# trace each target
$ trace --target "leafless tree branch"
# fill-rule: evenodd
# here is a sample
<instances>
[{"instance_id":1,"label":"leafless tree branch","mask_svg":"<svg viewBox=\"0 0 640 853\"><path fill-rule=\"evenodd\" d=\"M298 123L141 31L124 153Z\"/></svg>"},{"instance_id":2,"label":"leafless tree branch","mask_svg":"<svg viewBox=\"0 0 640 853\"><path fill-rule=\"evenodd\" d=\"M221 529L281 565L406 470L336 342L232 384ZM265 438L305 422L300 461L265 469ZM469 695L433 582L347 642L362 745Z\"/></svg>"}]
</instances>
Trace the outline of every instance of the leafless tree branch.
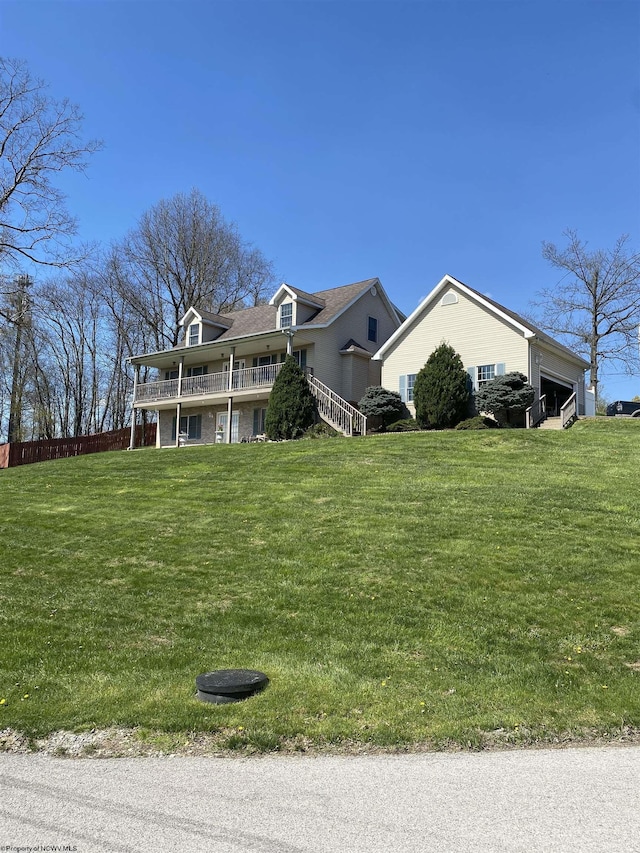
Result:
<instances>
[{"instance_id":1,"label":"leafless tree branch","mask_svg":"<svg viewBox=\"0 0 640 853\"><path fill-rule=\"evenodd\" d=\"M16 268L22 260L58 267L71 265L87 256L86 248L73 248L70 239L76 232L76 222L66 208L64 195L54 183L56 174L68 170L83 172L89 156L101 148L102 144L95 140L84 141L80 134L83 117L78 107L67 100L57 101L48 95L44 81L32 77L26 65L19 60L0 58L0 262Z\"/></svg>"},{"instance_id":2,"label":"leafless tree branch","mask_svg":"<svg viewBox=\"0 0 640 853\"><path fill-rule=\"evenodd\" d=\"M550 242L543 242L542 255L549 263L564 274L554 287L540 290L533 304L537 311L538 323L552 334L560 338L591 363L590 377L597 399L600 366L607 362L616 363L629 373L637 372L640 367L638 330L640 322L640 254L629 249L627 234L618 238L612 250L590 251L574 230L569 229L564 232L568 244L563 249Z\"/></svg>"}]
</instances>

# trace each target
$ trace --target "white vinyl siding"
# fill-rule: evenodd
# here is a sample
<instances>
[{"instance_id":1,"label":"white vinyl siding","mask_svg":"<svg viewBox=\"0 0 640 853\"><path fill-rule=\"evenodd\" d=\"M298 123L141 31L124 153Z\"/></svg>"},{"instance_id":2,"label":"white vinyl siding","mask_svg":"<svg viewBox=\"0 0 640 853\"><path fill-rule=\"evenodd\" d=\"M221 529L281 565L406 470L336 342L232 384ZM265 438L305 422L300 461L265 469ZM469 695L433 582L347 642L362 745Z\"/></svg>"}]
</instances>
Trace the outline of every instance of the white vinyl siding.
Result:
<instances>
[{"instance_id":1,"label":"white vinyl siding","mask_svg":"<svg viewBox=\"0 0 640 853\"><path fill-rule=\"evenodd\" d=\"M322 329L304 331L304 338L313 340L316 344L314 351L308 362L314 369L314 375L346 399L360 400L368 383L363 370L362 377L363 387L357 389L355 381L350 383L351 387L346 387L343 378L343 358L339 352L351 338L360 346L374 355L380 345L367 340L368 318L376 316L378 323L378 341L386 341L397 328L398 324L387 310L380 296L373 296L368 290L346 311L329 326ZM297 343L294 337L294 348Z\"/></svg>"},{"instance_id":2,"label":"white vinyl siding","mask_svg":"<svg viewBox=\"0 0 640 853\"><path fill-rule=\"evenodd\" d=\"M385 356L382 371L381 385L392 390L400 390L400 378L418 372L424 365L431 354L441 343L446 342L459 354L475 385L475 370L478 365L508 365L509 372L517 370L528 375L528 344L523 334L457 289L458 302L442 306L440 296L428 303L409 330L399 338Z\"/></svg>"}]
</instances>

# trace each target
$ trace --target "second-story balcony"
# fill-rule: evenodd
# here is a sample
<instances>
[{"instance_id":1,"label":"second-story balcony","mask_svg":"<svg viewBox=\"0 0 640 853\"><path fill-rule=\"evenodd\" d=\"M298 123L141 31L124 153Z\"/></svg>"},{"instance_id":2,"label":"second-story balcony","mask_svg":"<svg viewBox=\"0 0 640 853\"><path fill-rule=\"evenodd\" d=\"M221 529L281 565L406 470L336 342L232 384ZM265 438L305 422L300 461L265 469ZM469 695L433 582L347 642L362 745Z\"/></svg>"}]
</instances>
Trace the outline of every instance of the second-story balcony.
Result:
<instances>
[{"instance_id":1,"label":"second-story balcony","mask_svg":"<svg viewBox=\"0 0 640 853\"><path fill-rule=\"evenodd\" d=\"M272 387L276 377L282 367L281 363L232 370L231 374L227 371L182 378L143 383L137 385L135 394L134 405L145 408L152 404L196 398L210 398L213 403L217 397L220 401L229 396L251 395L256 392L268 392Z\"/></svg>"}]
</instances>

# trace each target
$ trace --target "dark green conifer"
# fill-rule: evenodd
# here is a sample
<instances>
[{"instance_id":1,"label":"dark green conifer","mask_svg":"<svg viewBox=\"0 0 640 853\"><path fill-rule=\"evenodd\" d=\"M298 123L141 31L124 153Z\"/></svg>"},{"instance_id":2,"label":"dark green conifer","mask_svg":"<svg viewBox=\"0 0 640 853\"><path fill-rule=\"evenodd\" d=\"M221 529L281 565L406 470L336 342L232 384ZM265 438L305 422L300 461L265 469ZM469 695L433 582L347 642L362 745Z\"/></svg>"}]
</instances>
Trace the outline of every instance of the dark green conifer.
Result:
<instances>
[{"instance_id":1,"label":"dark green conifer","mask_svg":"<svg viewBox=\"0 0 640 853\"><path fill-rule=\"evenodd\" d=\"M269 401L265 418L265 432L270 440L281 440L298 438L314 423L316 415L316 405L306 377L292 356L288 355L274 382Z\"/></svg>"}]
</instances>

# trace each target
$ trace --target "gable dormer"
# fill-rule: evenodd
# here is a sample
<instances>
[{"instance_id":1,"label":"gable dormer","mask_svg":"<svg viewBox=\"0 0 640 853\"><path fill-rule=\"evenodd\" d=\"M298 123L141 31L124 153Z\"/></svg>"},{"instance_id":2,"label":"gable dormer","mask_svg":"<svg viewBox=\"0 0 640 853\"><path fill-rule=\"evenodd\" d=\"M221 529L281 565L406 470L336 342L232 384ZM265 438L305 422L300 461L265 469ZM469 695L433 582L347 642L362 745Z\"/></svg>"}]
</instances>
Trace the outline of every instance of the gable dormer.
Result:
<instances>
[{"instance_id":1,"label":"gable dormer","mask_svg":"<svg viewBox=\"0 0 640 853\"><path fill-rule=\"evenodd\" d=\"M180 321L180 325L184 328L185 332L184 342L186 347L196 346L202 343L213 341L230 328L234 320L228 316L215 314L190 307L188 311Z\"/></svg>"},{"instance_id":2,"label":"gable dormer","mask_svg":"<svg viewBox=\"0 0 640 853\"><path fill-rule=\"evenodd\" d=\"M300 325L308 321L325 306L325 300L312 294L306 293L283 282L268 304L277 307L276 320L276 328L283 329Z\"/></svg>"}]
</instances>

